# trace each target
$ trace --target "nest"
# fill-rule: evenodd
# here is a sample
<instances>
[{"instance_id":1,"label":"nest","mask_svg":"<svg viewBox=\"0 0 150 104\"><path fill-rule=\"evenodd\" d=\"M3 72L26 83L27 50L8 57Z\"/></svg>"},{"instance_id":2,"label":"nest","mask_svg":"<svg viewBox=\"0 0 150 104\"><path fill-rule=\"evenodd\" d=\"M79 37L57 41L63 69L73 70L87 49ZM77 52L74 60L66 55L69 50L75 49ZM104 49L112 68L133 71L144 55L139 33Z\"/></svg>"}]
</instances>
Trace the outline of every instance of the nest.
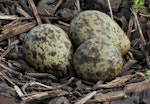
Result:
<instances>
[{"instance_id":1,"label":"nest","mask_svg":"<svg viewBox=\"0 0 150 104\"><path fill-rule=\"evenodd\" d=\"M111 5L104 5L107 0L40 0L42 1L34 0L0 0L0 70L0 104L22 104L26 103L31 104L58 104L62 103L67 104L86 104L109 103L114 104L125 103L131 104L132 102L150 104L149 96L150 98L150 70L150 58L149 60L150 45L149 41L150 37L150 33L149 8L148 9L149 4L148 0L143 1L143 5L138 8L134 8L132 3L125 0L113 0L118 1L117 7L115 3L117 3L112 0L108 0ZM73 17L85 9L88 10L99 10L104 12L110 15L120 26L125 31L131 42L131 48L129 52L124 56L124 72L114 80L107 82L98 81L97 83L93 83L82 80L73 75L60 79L48 73L38 73L30 66L24 61L24 56L22 52L22 42L25 34L34 27L39 24L46 23L50 23L55 25L63 29L67 32L69 31L69 24Z\"/></svg>"}]
</instances>

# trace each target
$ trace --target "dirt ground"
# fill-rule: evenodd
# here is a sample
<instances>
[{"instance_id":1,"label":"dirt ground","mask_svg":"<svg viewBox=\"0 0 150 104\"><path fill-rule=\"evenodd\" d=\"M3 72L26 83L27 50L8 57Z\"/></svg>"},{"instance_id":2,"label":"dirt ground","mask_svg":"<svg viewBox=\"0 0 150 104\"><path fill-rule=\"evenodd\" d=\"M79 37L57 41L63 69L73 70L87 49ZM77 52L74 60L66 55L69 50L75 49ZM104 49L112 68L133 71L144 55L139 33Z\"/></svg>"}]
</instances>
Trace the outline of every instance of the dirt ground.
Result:
<instances>
[{"instance_id":1,"label":"dirt ground","mask_svg":"<svg viewBox=\"0 0 150 104\"><path fill-rule=\"evenodd\" d=\"M0 0L0 104L150 104L150 70L149 72L150 66L150 23L150 0ZM99 81L96 83L86 81L79 78L73 74L63 78L58 78L53 75L49 73L42 73L38 72L31 66L26 63L22 49L22 45L25 35L34 27L40 24L48 23L49 24L53 24L63 29L69 34L69 28L71 20L79 13L85 10L96 10L101 11L107 14L114 19L117 24L121 27L131 41L131 48L128 53L123 56L124 60L124 64L123 68L124 72L111 81Z\"/></svg>"}]
</instances>

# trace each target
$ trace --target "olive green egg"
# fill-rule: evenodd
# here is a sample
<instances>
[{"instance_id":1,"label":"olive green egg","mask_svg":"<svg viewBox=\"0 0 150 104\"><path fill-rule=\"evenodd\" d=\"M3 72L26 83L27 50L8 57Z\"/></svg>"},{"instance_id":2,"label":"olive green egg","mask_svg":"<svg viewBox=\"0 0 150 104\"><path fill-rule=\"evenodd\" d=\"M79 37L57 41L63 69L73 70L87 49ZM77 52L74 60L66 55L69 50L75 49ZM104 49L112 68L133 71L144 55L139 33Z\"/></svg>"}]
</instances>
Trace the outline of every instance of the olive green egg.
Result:
<instances>
[{"instance_id":1,"label":"olive green egg","mask_svg":"<svg viewBox=\"0 0 150 104\"><path fill-rule=\"evenodd\" d=\"M70 31L69 35L72 41L73 45L77 48L81 44L88 39L92 38L93 37L98 37L107 39L107 40L116 45L119 50L122 54L123 55L127 53L129 51L130 47L130 41L126 34L124 32L117 23L106 14L102 12L95 10L87 10L80 13L75 17L72 20L70 24Z\"/></svg>"},{"instance_id":2,"label":"olive green egg","mask_svg":"<svg viewBox=\"0 0 150 104\"><path fill-rule=\"evenodd\" d=\"M121 73L123 72L122 68L123 64L123 61L122 56L118 49L112 44L104 39L98 38L92 38L87 40L79 46L75 52L73 59L73 64L74 70L77 76L82 79L92 82L95 82L99 80L108 81L112 80L113 79Z\"/></svg>"},{"instance_id":3,"label":"olive green egg","mask_svg":"<svg viewBox=\"0 0 150 104\"><path fill-rule=\"evenodd\" d=\"M25 56L25 59L36 71L41 72L45 72L49 73L58 77L62 77L67 76L68 72L69 67L70 69L72 59L73 51L72 43L71 42L68 36L65 32L65 31L58 27L54 25L50 24L42 24L35 27L26 34L24 39L23 46L23 52Z\"/></svg>"}]
</instances>

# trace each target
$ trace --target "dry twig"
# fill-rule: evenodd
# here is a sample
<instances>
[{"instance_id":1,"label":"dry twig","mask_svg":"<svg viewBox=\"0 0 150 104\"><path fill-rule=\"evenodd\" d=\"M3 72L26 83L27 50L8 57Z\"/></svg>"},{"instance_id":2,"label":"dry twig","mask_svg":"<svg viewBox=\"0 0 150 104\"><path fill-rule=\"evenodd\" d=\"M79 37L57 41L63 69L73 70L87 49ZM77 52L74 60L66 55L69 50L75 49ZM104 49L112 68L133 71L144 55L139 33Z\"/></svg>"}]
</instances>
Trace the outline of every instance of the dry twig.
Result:
<instances>
[{"instance_id":1,"label":"dry twig","mask_svg":"<svg viewBox=\"0 0 150 104\"><path fill-rule=\"evenodd\" d=\"M96 96L97 91L94 91L88 94L84 97L78 101L74 103L77 104L83 104L87 102L85 101L87 101L93 97L95 94Z\"/></svg>"},{"instance_id":2,"label":"dry twig","mask_svg":"<svg viewBox=\"0 0 150 104\"><path fill-rule=\"evenodd\" d=\"M42 22L37 10L35 5L33 1L34 0L28 0L28 2L31 6L35 17L37 21L37 22L39 25L43 23Z\"/></svg>"},{"instance_id":3,"label":"dry twig","mask_svg":"<svg viewBox=\"0 0 150 104\"><path fill-rule=\"evenodd\" d=\"M113 101L118 99L125 98L127 96L123 90L119 91L115 91L106 93L107 94L97 93L94 97L94 98L86 102L86 104L89 104L101 102L105 102L108 101L106 102L110 101L108 102Z\"/></svg>"},{"instance_id":4,"label":"dry twig","mask_svg":"<svg viewBox=\"0 0 150 104\"><path fill-rule=\"evenodd\" d=\"M19 18L18 16L14 15L0 15L0 20L15 20Z\"/></svg>"},{"instance_id":5,"label":"dry twig","mask_svg":"<svg viewBox=\"0 0 150 104\"><path fill-rule=\"evenodd\" d=\"M80 2L80 0L76 0L76 6L78 11L81 11Z\"/></svg>"},{"instance_id":6,"label":"dry twig","mask_svg":"<svg viewBox=\"0 0 150 104\"><path fill-rule=\"evenodd\" d=\"M140 35L142 46L142 50L144 53L146 60L146 62L149 69L150 67L150 63L149 54L147 50L146 51L144 47L146 46L146 42L144 38L140 24L138 20L138 19L137 15L136 10L132 9L131 10L136 20L138 28Z\"/></svg>"},{"instance_id":7,"label":"dry twig","mask_svg":"<svg viewBox=\"0 0 150 104\"><path fill-rule=\"evenodd\" d=\"M106 0L108 1L108 4L110 12L111 18L114 19L113 16L113 14L111 6L110 0Z\"/></svg>"},{"instance_id":8,"label":"dry twig","mask_svg":"<svg viewBox=\"0 0 150 104\"><path fill-rule=\"evenodd\" d=\"M63 2L63 0L59 0L54 8L53 14L54 13L55 13L58 8Z\"/></svg>"},{"instance_id":9,"label":"dry twig","mask_svg":"<svg viewBox=\"0 0 150 104\"><path fill-rule=\"evenodd\" d=\"M98 88L112 88L124 86L127 81L136 76L136 74L134 75L130 75L119 77L118 77L114 80L106 84L100 84L95 86L96 90Z\"/></svg>"},{"instance_id":10,"label":"dry twig","mask_svg":"<svg viewBox=\"0 0 150 104\"><path fill-rule=\"evenodd\" d=\"M50 98L51 97L52 98L58 96L64 96L69 94L65 91L59 90L54 90L50 91L42 92L38 92L27 94L20 97L24 100L23 101L27 102L35 100L39 100L44 97L46 97Z\"/></svg>"},{"instance_id":11,"label":"dry twig","mask_svg":"<svg viewBox=\"0 0 150 104\"><path fill-rule=\"evenodd\" d=\"M138 28L140 34L142 46L144 47L146 44L146 42L143 35L139 21L137 15L136 10L132 9L131 10L135 18Z\"/></svg>"}]
</instances>

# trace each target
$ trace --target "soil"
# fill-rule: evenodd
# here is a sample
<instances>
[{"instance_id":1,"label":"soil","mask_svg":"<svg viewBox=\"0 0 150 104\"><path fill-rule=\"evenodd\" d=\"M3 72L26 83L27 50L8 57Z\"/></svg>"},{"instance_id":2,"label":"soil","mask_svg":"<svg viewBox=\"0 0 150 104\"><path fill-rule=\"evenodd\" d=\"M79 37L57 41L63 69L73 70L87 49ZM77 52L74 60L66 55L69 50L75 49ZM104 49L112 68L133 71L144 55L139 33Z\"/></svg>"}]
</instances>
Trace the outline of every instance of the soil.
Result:
<instances>
[{"instance_id":1,"label":"soil","mask_svg":"<svg viewBox=\"0 0 150 104\"><path fill-rule=\"evenodd\" d=\"M150 104L150 70L150 56L149 58L150 50L150 0L0 0L0 104ZM96 83L89 82L78 78L77 76L73 74L68 76L64 78L58 78L54 76L49 73L39 73L32 67L26 63L22 50L22 44L24 36L29 31L34 27L40 24L46 23L53 24L63 29L69 34L69 26L70 22L76 15L85 10L98 10L103 12L107 14L113 18L124 31L129 38L131 42L131 49L127 54L123 56L124 60L124 64L123 68L125 71L120 75L113 80L105 82L103 81L99 81ZM138 2L136 5L134 1ZM110 6L108 2L108 1L110 1Z\"/></svg>"}]
</instances>

